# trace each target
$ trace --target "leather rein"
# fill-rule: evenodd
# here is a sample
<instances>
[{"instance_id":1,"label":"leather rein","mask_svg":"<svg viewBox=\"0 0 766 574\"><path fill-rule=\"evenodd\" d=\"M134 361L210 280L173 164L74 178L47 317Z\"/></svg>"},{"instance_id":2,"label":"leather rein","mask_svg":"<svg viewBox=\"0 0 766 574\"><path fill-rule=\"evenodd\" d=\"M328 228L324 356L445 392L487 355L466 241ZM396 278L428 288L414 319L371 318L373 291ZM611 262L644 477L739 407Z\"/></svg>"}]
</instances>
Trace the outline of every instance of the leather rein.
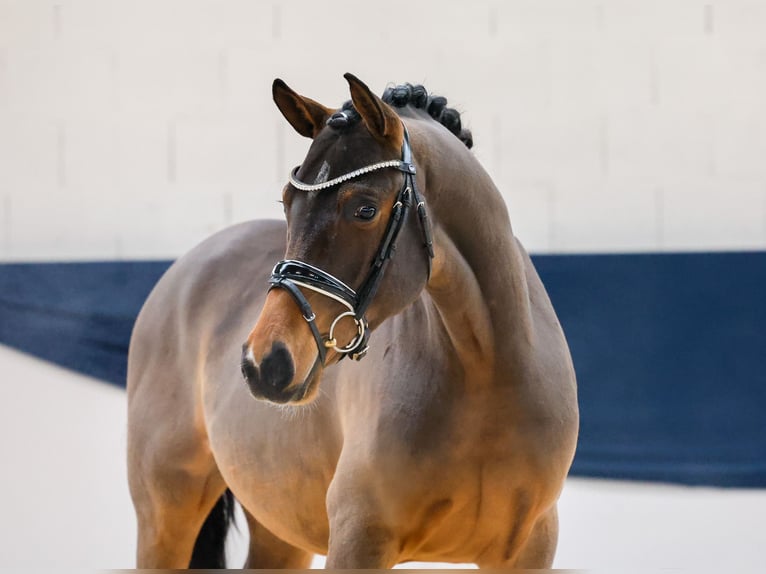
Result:
<instances>
[{"instance_id":1,"label":"leather rein","mask_svg":"<svg viewBox=\"0 0 766 574\"><path fill-rule=\"evenodd\" d=\"M318 349L318 355L308 378L312 377L320 365L324 366L328 349L335 349L342 357L349 356L354 360L360 360L367 354L370 334L369 325L365 315L378 289L389 261L395 253L397 239L410 211L414 206L418 216L428 257L428 277L431 272L431 261L434 256L431 228L424 200L418 190L415 177L416 172L408 134L405 126L401 155L401 160L391 160L366 166L322 183L308 184L299 181L296 176L300 166L296 167L290 175L290 185L301 191L320 191L380 169L393 168L404 173L404 181L395 201L383 238L366 277L356 291L328 272L299 260L282 260L275 265L269 280L269 289L280 288L286 290L297 304L310 328ZM337 301L348 309L337 316L331 324L327 338L323 337L316 324L316 316L301 288L310 290ZM337 323L346 316L352 318L357 326L357 333L351 342L343 347L338 346L334 333Z\"/></svg>"}]
</instances>

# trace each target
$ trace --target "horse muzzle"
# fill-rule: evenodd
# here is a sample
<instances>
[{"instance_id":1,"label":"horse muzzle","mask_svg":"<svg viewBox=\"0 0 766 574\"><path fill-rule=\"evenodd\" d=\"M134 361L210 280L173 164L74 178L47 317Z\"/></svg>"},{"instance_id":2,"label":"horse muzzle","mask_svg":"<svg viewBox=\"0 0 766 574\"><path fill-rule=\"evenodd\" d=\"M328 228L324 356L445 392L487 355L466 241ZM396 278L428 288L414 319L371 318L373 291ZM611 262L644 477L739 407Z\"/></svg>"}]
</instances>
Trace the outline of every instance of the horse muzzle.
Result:
<instances>
[{"instance_id":1,"label":"horse muzzle","mask_svg":"<svg viewBox=\"0 0 766 574\"><path fill-rule=\"evenodd\" d=\"M248 344L243 345L241 364L241 370L245 381L251 393L255 398L281 404L290 403L299 403L306 399L314 382L314 371L300 384L291 384L295 377L295 366L291 353L285 344L276 340L272 345L271 350L264 356L259 365L255 360Z\"/></svg>"}]
</instances>

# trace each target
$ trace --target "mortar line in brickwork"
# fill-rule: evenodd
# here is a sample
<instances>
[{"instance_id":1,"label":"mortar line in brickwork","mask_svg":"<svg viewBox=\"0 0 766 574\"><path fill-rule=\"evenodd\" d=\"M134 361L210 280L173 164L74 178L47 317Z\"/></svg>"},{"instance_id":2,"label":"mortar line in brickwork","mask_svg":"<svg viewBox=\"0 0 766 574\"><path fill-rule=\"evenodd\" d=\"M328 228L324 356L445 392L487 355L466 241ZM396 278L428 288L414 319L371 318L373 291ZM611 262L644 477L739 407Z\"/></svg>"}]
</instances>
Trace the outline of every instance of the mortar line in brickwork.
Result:
<instances>
[{"instance_id":1,"label":"mortar line in brickwork","mask_svg":"<svg viewBox=\"0 0 766 574\"><path fill-rule=\"evenodd\" d=\"M217 76L220 100L222 109L227 108L229 97L229 83L228 79L229 67L229 57L226 48L219 50L217 62Z\"/></svg>"},{"instance_id":2,"label":"mortar line in brickwork","mask_svg":"<svg viewBox=\"0 0 766 574\"><path fill-rule=\"evenodd\" d=\"M706 4L703 9L704 31L706 35L713 36L715 29L715 17L714 6L711 4Z\"/></svg>"},{"instance_id":3,"label":"mortar line in brickwork","mask_svg":"<svg viewBox=\"0 0 766 574\"><path fill-rule=\"evenodd\" d=\"M8 90L7 81L7 58L6 49L0 46L0 106L2 106L6 103L7 99L6 94Z\"/></svg>"},{"instance_id":4,"label":"mortar line in brickwork","mask_svg":"<svg viewBox=\"0 0 766 574\"><path fill-rule=\"evenodd\" d=\"M3 250L4 258L9 259L11 256L12 247L11 230L11 222L12 218L11 215L12 211L11 196L6 194L3 199Z\"/></svg>"},{"instance_id":5,"label":"mortar line in brickwork","mask_svg":"<svg viewBox=\"0 0 766 574\"><path fill-rule=\"evenodd\" d=\"M649 78L650 98L651 104L656 107L660 105L661 94L661 90L659 72L659 68L656 51L653 46L650 50L649 58L650 62Z\"/></svg>"},{"instance_id":6,"label":"mortar line in brickwork","mask_svg":"<svg viewBox=\"0 0 766 574\"><path fill-rule=\"evenodd\" d=\"M492 148L492 159L493 163L494 177L501 179L504 171L503 164L502 127L503 129L502 116L495 114L493 117L491 136Z\"/></svg>"},{"instance_id":7,"label":"mortar line in brickwork","mask_svg":"<svg viewBox=\"0 0 766 574\"><path fill-rule=\"evenodd\" d=\"M553 82L552 73L552 62L553 58L552 53L551 41L547 40L540 45L540 49L544 55L544 67L543 76L545 83L545 92L543 102L544 104L544 108L550 110L553 99L553 90L552 86Z\"/></svg>"},{"instance_id":8,"label":"mortar line in brickwork","mask_svg":"<svg viewBox=\"0 0 766 574\"><path fill-rule=\"evenodd\" d=\"M284 180L287 174L287 170L284 165L285 161L285 152L284 148L285 144L284 131L283 126L281 121L277 120L275 123L276 129L275 145L276 151L276 181L280 182Z\"/></svg>"},{"instance_id":9,"label":"mortar line in brickwork","mask_svg":"<svg viewBox=\"0 0 766 574\"><path fill-rule=\"evenodd\" d=\"M177 178L177 128L175 120L170 120L168 123L166 149L166 163L167 179L169 183L174 184Z\"/></svg>"},{"instance_id":10,"label":"mortar line in brickwork","mask_svg":"<svg viewBox=\"0 0 766 574\"><path fill-rule=\"evenodd\" d=\"M548 243L547 250L551 251L562 250L555 246L556 236L555 227L556 191L555 184L549 183L546 193L547 198L548 238Z\"/></svg>"},{"instance_id":11,"label":"mortar line in brickwork","mask_svg":"<svg viewBox=\"0 0 766 574\"><path fill-rule=\"evenodd\" d=\"M63 6L60 4L54 4L52 8L52 24L53 36L56 40L60 40L62 36L62 18Z\"/></svg>"},{"instance_id":12,"label":"mortar line in brickwork","mask_svg":"<svg viewBox=\"0 0 766 574\"><path fill-rule=\"evenodd\" d=\"M492 4L488 6L488 37L496 37L498 34L498 12L496 4Z\"/></svg>"},{"instance_id":13,"label":"mortar line in brickwork","mask_svg":"<svg viewBox=\"0 0 766 574\"><path fill-rule=\"evenodd\" d=\"M233 200L231 191L226 191L222 196L223 207L224 223L226 227L232 225L233 219Z\"/></svg>"},{"instance_id":14,"label":"mortar line in brickwork","mask_svg":"<svg viewBox=\"0 0 766 574\"><path fill-rule=\"evenodd\" d=\"M762 191L762 236L763 244L761 247L762 249L766 249L766 185Z\"/></svg>"},{"instance_id":15,"label":"mortar line in brickwork","mask_svg":"<svg viewBox=\"0 0 766 574\"><path fill-rule=\"evenodd\" d=\"M124 250L122 238L118 233L114 238L114 255L117 260L124 260Z\"/></svg>"},{"instance_id":16,"label":"mortar line in brickwork","mask_svg":"<svg viewBox=\"0 0 766 574\"><path fill-rule=\"evenodd\" d=\"M706 154L706 169L708 177L714 179L718 176L718 171L716 159L716 134L717 134L715 118L709 113L705 113L703 116L703 121L705 122L706 132L708 136L707 144L705 148Z\"/></svg>"},{"instance_id":17,"label":"mortar line in brickwork","mask_svg":"<svg viewBox=\"0 0 766 574\"><path fill-rule=\"evenodd\" d=\"M595 6L594 12L596 24L597 29L601 32L605 32L605 8L603 4L600 3Z\"/></svg>"},{"instance_id":18,"label":"mortar line in brickwork","mask_svg":"<svg viewBox=\"0 0 766 574\"><path fill-rule=\"evenodd\" d=\"M605 113L601 115L599 122L599 160L601 172L603 177L608 177L610 169L609 138L609 122L608 115Z\"/></svg>"},{"instance_id":19,"label":"mortar line in brickwork","mask_svg":"<svg viewBox=\"0 0 766 574\"><path fill-rule=\"evenodd\" d=\"M660 251L664 250L665 221L664 196L664 190L660 185L654 188L655 208L656 230L656 236L657 246Z\"/></svg>"},{"instance_id":20,"label":"mortar line in brickwork","mask_svg":"<svg viewBox=\"0 0 766 574\"><path fill-rule=\"evenodd\" d=\"M282 17L281 8L280 4L276 2L272 4L272 40L279 40L281 37Z\"/></svg>"},{"instance_id":21,"label":"mortar line in brickwork","mask_svg":"<svg viewBox=\"0 0 766 574\"><path fill-rule=\"evenodd\" d=\"M111 102L115 110L121 110L120 79L120 57L116 48L110 48L108 57L109 75L110 94Z\"/></svg>"},{"instance_id":22,"label":"mortar line in brickwork","mask_svg":"<svg viewBox=\"0 0 766 574\"><path fill-rule=\"evenodd\" d=\"M67 182L67 172L66 168L67 154L67 131L66 124L62 121L58 121L56 124L56 167L57 185L61 188L65 187Z\"/></svg>"}]
</instances>

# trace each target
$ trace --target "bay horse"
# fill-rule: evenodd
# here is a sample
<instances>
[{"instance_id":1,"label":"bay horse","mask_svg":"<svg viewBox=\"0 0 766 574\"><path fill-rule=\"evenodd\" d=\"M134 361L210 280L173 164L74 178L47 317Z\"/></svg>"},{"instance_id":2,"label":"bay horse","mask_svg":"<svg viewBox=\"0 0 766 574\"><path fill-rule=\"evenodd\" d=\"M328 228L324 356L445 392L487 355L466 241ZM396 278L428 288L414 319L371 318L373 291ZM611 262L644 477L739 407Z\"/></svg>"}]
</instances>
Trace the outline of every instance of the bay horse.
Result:
<instances>
[{"instance_id":1,"label":"bay horse","mask_svg":"<svg viewBox=\"0 0 766 574\"><path fill-rule=\"evenodd\" d=\"M150 294L135 324L129 352L128 389L128 447L129 483L138 525L137 565L141 568L223 567L223 542L235 497L245 512L250 534L248 568L306 568L315 553L327 554L327 568L385 568L411 560L471 563L490 568L544 568L552 565L558 536L557 501L574 454L579 423L575 376L565 337L545 290L525 250L513 234L507 209L498 190L470 150L471 136L447 101L409 84L388 88L381 99L356 77L346 73L352 99L337 110L327 107L274 80L273 97L279 110L298 133L313 140L304 162L292 172L282 192L286 222L252 221L220 231L174 263Z\"/></svg>"}]
</instances>

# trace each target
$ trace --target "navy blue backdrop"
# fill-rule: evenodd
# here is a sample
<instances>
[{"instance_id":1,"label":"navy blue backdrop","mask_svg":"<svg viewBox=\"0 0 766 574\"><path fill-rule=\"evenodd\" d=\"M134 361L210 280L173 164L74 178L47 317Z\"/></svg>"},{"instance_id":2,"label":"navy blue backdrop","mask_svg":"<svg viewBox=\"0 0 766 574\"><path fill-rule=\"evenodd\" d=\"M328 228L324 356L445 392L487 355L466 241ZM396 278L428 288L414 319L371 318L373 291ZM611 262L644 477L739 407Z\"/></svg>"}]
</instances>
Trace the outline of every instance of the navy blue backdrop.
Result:
<instances>
[{"instance_id":1,"label":"navy blue backdrop","mask_svg":"<svg viewBox=\"0 0 766 574\"><path fill-rule=\"evenodd\" d=\"M714 485L766 487L766 252L730 253L537 256L533 258L559 314L571 348L578 377L582 429L572 474ZM171 262L0 264L0 342L118 385L124 385L128 344L133 322L145 297Z\"/></svg>"}]
</instances>

